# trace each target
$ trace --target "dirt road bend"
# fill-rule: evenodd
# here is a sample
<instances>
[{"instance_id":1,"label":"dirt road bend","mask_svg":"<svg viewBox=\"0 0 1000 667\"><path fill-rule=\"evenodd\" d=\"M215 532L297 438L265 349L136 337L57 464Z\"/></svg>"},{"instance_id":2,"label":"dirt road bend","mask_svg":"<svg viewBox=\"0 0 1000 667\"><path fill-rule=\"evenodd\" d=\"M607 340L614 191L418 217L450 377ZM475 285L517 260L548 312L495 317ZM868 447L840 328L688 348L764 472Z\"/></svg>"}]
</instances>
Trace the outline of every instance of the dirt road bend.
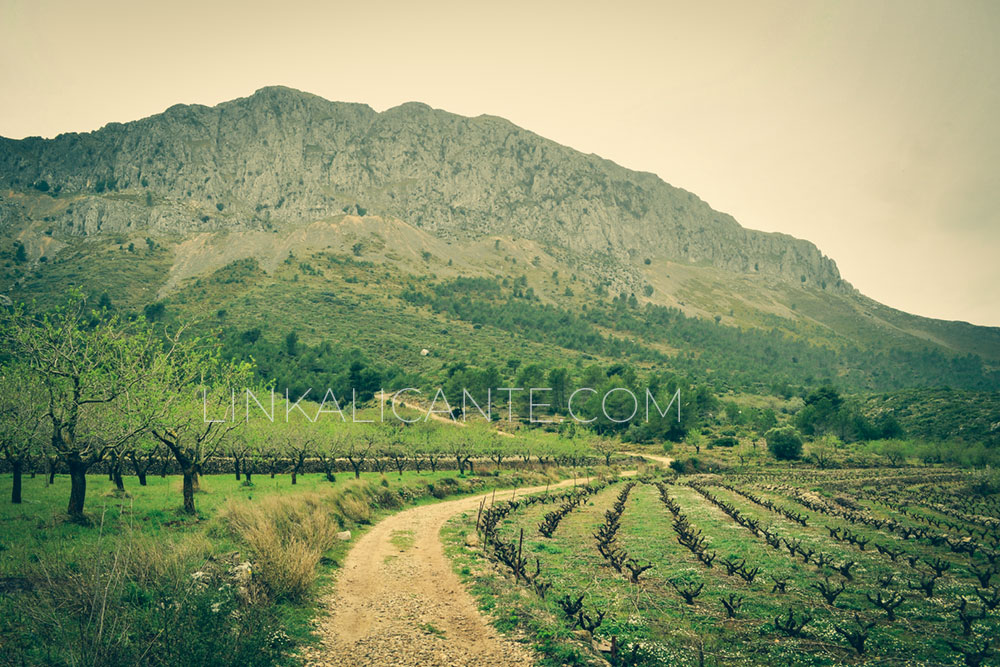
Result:
<instances>
[{"instance_id":1,"label":"dirt road bend","mask_svg":"<svg viewBox=\"0 0 1000 667\"><path fill-rule=\"evenodd\" d=\"M520 666L534 664L531 650L497 632L480 613L473 598L464 588L444 552L438 535L445 522L459 512L477 509L483 495L410 508L381 520L351 548L332 588L323 598L316 631L322 638L321 643L302 652L305 664L314 667L373 665L412 666ZM514 490L496 491L496 500L511 498ZM516 490L517 495L544 490L545 486ZM572 479L549 488L573 486Z\"/></svg>"},{"instance_id":2,"label":"dirt road bend","mask_svg":"<svg viewBox=\"0 0 1000 667\"><path fill-rule=\"evenodd\" d=\"M673 458L664 456L638 452L627 452L622 452L622 454L645 458L661 464L667 468L673 460Z\"/></svg>"}]
</instances>

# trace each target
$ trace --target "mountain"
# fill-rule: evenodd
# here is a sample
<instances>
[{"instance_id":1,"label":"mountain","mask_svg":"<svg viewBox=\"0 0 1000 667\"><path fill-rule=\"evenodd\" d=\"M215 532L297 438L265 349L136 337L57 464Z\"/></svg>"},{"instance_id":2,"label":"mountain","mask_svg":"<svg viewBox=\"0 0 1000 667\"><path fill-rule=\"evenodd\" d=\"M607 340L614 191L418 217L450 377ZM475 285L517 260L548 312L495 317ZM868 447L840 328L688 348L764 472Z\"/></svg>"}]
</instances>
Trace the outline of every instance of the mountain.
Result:
<instances>
[{"instance_id":1,"label":"mountain","mask_svg":"<svg viewBox=\"0 0 1000 667\"><path fill-rule=\"evenodd\" d=\"M319 340L340 325L349 331L374 313L365 304L377 303L380 315L413 314L409 330L421 335L460 322L516 335L536 355L552 341L488 321L475 321L427 297L461 278L496 278L502 290L489 299L529 298L536 306L580 317L604 339L628 338L646 352L635 357L652 364L680 364L684 354L701 358L706 373L720 368L695 340L665 339L666 324L657 331L646 326L662 308L681 317L689 328L711 324L744 337L775 338L775 356L815 356L815 367L793 376L801 383L828 377L858 388L885 389L954 380L967 389L997 389L1000 329L911 316L864 297L840 277L835 263L806 240L745 229L692 194L659 179L562 146L493 116L463 117L413 102L379 113L365 105L334 102L287 88L273 87L216 106L178 105L145 120L110 124L95 132L18 140L0 139L0 233L7 258L0 280L0 290L16 299L54 297L75 283L135 309L160 300L178 312L204 314L209 307L245 318L226 326L242 326L263 313L282 314L271 322L296 322L306 339ZM603 320L589 309L628 298L628 308L647 308L645 321ZM306 294L327 305L336 325L302 316L289 302L316 311ZM264 299L251 309L252 294L282 294L281 304ZM609 356L597 351L556 345L571 355ZM384 336L365 345L374 354L387 355ZM725 336L698 329L700 340ZM791 355L789 345L804 345L803 352ZM436 342L445 346L454 330Z\"/></svg>"},{"instance_id":2,"label":"mountain","mask_svg":"<svg viewBox=\"0 0 1000 667\"><path fill-rule=\"evenodd\" d=\"M757 272L846 290L835 265L810 243L782 235L746 230L693 195L666 184L652 174L630 171L606 160L561 146L495 117L465 118L412 102L378 114L365 105L338 103L284 88L265 88L252 96L211 107L175 105L162 114L133 123L111 124L92 134L64 134L51 141L31 139L0 143L0 181L14 187L46 183L52 192L90 195L55 220L62 234L79 235L147 229L157 234L225 229L268 229L277 224L306 222L350 212L399 218L439 236L477 239L493 235L530 239L581 256L612 256L628 266L652 255L742 273ZM108 192L152 192L156 204L101 195Z\"/></svg>"}]
</instances>

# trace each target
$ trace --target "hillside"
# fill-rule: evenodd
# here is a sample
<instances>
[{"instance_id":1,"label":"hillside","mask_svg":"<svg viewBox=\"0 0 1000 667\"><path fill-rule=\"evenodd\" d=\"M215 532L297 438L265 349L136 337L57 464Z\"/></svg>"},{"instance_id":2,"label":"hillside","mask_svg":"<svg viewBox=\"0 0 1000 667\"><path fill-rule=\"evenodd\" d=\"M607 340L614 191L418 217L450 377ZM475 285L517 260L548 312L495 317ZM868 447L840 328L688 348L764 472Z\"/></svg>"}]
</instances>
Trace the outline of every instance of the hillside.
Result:
<instances>
[{"instance_id":1,"label":"hillside","mask_svg":"<svg viewBox=\"0 0 1000 667\"><path fill-rule=\"evenodd\" d=\"M235 332L261 325L273 341L294 330L308 343L327 341L358 347L373 358L434 374L451 362L477 363L500 352L564 362L627 358L638 364L710 378L723 388L765 388L788 383L804 387L829 379L857 391L947 385L974 391L1000 388L1000 329L914 317L865 298L841 278L834 262L805 240L748 230L693 195L656 178L556 144L495 117L466 118L413 103L378 113L365 105L338 103L285 88L265 88L251 96L214 106L178 105L148 119L51 139L0 140L0 291L17 300L56 300L73 284L134 311L161 302L167 317L194 317ZM486 279L472 287L453 282L460 277ZM429 359L415 355L423 348L434 349Z\"/></svg>"}]
</instances>

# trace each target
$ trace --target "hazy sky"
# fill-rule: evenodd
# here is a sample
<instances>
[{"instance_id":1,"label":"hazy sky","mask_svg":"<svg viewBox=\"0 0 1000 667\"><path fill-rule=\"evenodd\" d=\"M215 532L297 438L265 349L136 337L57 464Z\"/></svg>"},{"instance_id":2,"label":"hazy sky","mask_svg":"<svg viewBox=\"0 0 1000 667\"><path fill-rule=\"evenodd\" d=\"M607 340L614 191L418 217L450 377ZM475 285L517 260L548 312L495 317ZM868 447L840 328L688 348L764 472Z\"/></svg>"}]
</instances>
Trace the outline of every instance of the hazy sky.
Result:
<instances>
[{"instance_id":1,"label":"hazy sky","mask_svg":"<svg viewBox=\"0 0 1000 667\"><path fill-rule=\"evenodd\" d=\"M1000 1L725 2L503 2L481 7L472 2L185 2L0 2L0 135L16 138L96 129L107 122L139 119L179 102L211 104L246 95L265 85L284 84L337 100L365 102L379 111L412 99L464 115L494 114L564 144L659 176L694 193L751 228L784 232L814 241L862 292L887 304L922 315L1000 326Z\"/></svg>"}]
</instances>

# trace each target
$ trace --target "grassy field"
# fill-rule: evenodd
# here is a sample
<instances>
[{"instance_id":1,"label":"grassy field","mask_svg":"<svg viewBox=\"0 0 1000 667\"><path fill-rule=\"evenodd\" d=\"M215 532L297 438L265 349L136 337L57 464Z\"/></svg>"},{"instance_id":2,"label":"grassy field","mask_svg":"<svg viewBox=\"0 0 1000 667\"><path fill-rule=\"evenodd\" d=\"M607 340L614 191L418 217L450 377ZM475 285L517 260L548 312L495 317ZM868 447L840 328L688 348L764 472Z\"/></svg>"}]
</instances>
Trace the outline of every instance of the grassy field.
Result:
<instances>
[{"instance_id":1,"label":"grassy field","mask_svg":"<svg viewBox=\"0 0 1000 667\"><path fill-rule=\"evenodd\" d=\"M0 504L0 664L36 664L267 665L293 663L296 647L310 641L315 597L359 535L381 516L404 506L432 502L459 494L557 480L562 472L550 467L546 472L505 470L461 478L451 471L393 474L363 473L360 480L342 472L332 484L321 474L301 474L293 487L289 475L255 475L253 486L244 486L231 475L202 476L195 517L183 514L179 477L149 477L148 486L140 486L135 478L125 477L126 495L118 494L106 476L88 476L87 524L71 521L64 515L70 481L60 474L50 486L45 475L24 478L23 504ZM9 497L11 476L1 475L0 492ZM350 540L337 539L337 532L351 530Z\"/></svg>"},{"instance_id":2,"label":"grassy field","mask_svg":"<svg viewBox=\"0 0 1000 667\"><path fill-rule=\"evenodd\" d=\"M444 531L457 567L502 630L527 634L550 664L595 664L599 655L615 664L671 665L684 664L919 664L928 665L997 664L990 648L1000 628L1000 581L995 575L1000 537L996 489L982 497L968 472L903 469L792 472L772 470L751 475L645 477L631 488L623 504L613 545L639 565L653 565L632 582L626 565L621 573L599 553L595 536L619 502L626 483L611 484L565 515L551 538L538 532L544 516L554 508L551 503L514 507L497 522L493 537L481 522L482 549L465 547L467 535L477 530L475 514L455 518ZM521 531L530 585L510 586L514 578L496 545L519 543ZM681 545L679 520L695 535L693 548ZM582 605L571 620L564 607L582 596ZM787 627L789 609L795 622L808 618L805 628ZM593 633L582 630L604 613ZM551 584L542 598L535 583ZM695 594L689 604L682 593Z\"/></svg>"}]
</instances>

